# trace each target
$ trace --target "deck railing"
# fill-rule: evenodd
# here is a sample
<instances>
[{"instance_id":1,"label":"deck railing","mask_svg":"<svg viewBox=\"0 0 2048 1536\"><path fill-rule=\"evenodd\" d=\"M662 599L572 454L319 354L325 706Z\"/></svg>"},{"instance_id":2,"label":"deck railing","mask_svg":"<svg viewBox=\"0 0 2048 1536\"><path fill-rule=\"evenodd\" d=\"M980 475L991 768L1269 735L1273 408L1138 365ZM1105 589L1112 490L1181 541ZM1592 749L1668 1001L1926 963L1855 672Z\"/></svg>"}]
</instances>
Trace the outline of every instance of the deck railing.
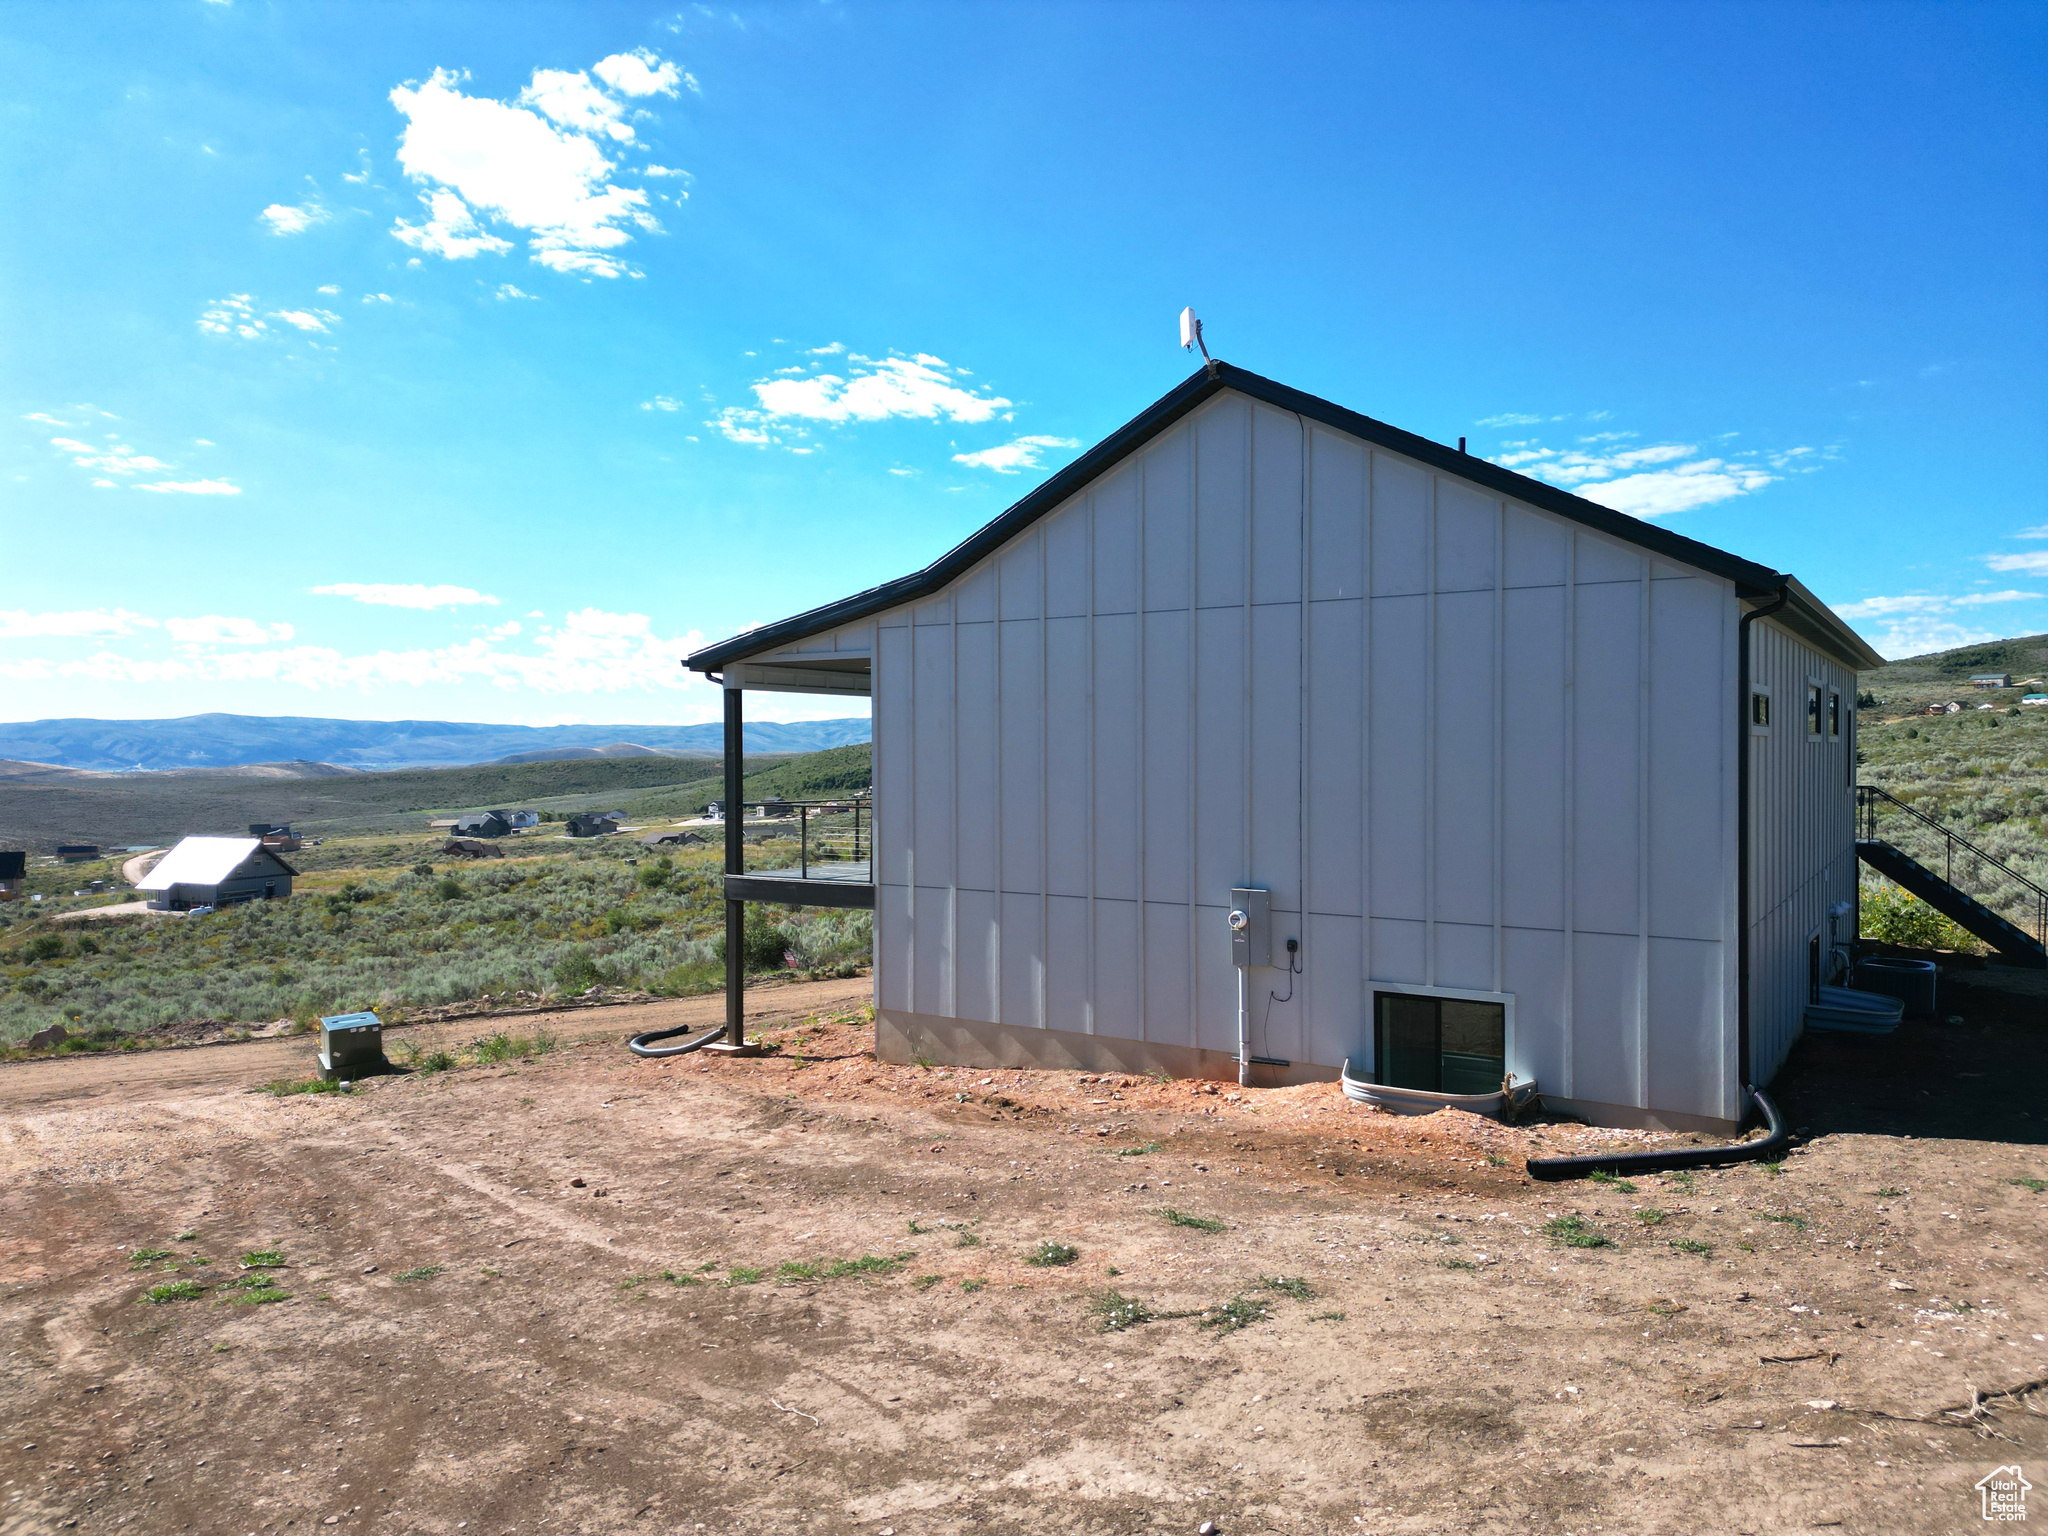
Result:
<instances>
[{"instance_id":1,"label":"deck railing","mask_svg":"<svg viewBox=\"0 0 2048 1536\"><path fill-rule=\"evenodd\" d=\"M1888 842L1961 891L2048 945L2048 890L1952 828L1874 785L1857 786L1858 838Z\"/></svg>"},{"instance_id":2,"label":"deck railing","mask_svg":"<svg viewBox=\"0 0 2048 1536\"><path fill-rule=\"evenodd\" d=\"M771 816L766 826L748 828L749 868L784 870L794 867L800 878L859 879L872 857L873 816L870 796L864 795L836 799L776 802L773 809L792 813L786 825L798 845L793 851L781 846L777 817Z\"/></svg>"}]
</instances>

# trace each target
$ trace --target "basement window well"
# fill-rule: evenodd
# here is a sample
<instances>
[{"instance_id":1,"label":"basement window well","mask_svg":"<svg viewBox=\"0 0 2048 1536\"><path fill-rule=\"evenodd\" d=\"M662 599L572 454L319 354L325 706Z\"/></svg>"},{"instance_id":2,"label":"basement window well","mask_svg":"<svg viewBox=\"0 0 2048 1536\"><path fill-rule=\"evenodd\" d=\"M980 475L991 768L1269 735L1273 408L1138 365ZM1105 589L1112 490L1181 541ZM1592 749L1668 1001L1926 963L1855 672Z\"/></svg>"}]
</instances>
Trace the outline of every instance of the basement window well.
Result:
<instances>
[{"instance_id":1,"label":"basement window well","mask_svg":"<svg viewBox=\"0 0 2048 1536\"><path fill-rule=\"evenodd\" d=\"M1375 1059L1379 1084L1438 1093L1471 1094L1498 1092L1505 1074L1505 1007L1502 1003L1383 992L1375 994Z\"/></svg>"}]
</instances>

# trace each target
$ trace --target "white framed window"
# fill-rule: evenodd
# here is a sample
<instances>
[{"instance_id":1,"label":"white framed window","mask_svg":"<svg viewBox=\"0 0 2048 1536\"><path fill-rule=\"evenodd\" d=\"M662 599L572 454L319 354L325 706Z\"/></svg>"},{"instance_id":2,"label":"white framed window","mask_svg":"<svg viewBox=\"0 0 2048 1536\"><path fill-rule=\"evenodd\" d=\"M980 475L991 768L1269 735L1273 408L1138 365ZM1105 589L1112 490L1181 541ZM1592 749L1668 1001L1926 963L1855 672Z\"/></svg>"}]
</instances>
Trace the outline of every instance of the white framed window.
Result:
<instances>
[{"instance_id":1,"label":"white framed window","mask_svg":"<svg viewBox=\"0 0 2048 1536\"><path fill-rule=\"evenodd\" d=\"M1749 715L1751 733L1755 735L1770 735L1772 720L1772 705L1771 690L1769 684L1752 684Z\"/></svg>"},{"instance_id":2,"label":"white framed window","mask_svg":"<svg viewBox=\"0 0 2048 1536\"><path fill-rule=\"evenodd\" d=\"M1829 688L1826 698L1826 735L1830 741L1839 741L1842 736L1842 697L1839 690Z\"/></svg>"},{"instance_id":3,"label":"white framed window","mask_svg":"<svg viewBox=\"0 0 2048 1536\"><path fill-rule=\"evenodd\" d=\"M1809 742L1818 742L1824 739L1824 686L1819 680L1808 678L1806 693L1806 734Z\"/></svg>"},{"instance_id":4,"label":"white framed window","mask_svg":"<svg viewBox=\"0 0 2048 1536\"><path fill-rule=\"evenodd\" d=\"M1383 1085L1449 1093L1489 1093L1497 1090L1514 1056L1514 995L1429 986L1375 983L1371 985L1374 1080Z\"/></svg>"}]
</instances>

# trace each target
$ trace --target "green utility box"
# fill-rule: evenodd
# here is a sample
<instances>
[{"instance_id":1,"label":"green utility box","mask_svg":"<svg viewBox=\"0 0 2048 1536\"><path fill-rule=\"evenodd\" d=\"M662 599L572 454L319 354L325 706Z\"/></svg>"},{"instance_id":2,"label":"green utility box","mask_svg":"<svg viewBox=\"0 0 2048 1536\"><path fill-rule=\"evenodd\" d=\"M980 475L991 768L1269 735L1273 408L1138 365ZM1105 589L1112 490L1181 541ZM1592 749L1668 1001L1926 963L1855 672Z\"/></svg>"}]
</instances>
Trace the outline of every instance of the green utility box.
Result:
<instances>
[{"instance_id":1,"label":"green utility box","mask_svg":"<svg viewBox=\"0 0 2048 1536\"><path fill-rule=\"evenodd\" d=\"M382 1022L374 1012L358 1012L321 1018L319 1062L323 1075L331 1079L352 1080L384 1071L386 1065L382 1044Z\"/></svg>"}]
</instances>

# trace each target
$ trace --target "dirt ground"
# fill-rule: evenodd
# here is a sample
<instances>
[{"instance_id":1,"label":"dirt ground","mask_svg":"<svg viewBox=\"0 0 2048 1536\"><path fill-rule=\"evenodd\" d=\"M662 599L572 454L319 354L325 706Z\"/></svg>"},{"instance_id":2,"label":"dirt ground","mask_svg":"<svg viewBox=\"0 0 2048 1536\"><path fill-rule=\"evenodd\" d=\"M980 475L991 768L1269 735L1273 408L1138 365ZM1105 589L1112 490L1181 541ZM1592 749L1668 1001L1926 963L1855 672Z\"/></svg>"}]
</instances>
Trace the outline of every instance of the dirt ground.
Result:
<instances>
[{"instance_id":1,"label":"dirt ground","mask_svg":"<svg viewBox=\"0 0 2048 1536\"><path fill-rule=\"evenodd\" d=\"M2040 985L1989 970L1947 978L1943 1024L1804 1043L1778 1087L1801 1144L1784 1163L1601 1186L1532 1184L1524 1157L1658 1137L1367 1112L1325 1085L1266 1092L1136 1079L878 1066L856 979L759 992L752 1017L779 1052L763 1059L639 1063L619 1045L629 1030L717 1016L718 998L509 1021L554 1028L564 1048L523 1062L374 1080L353 1094L273 1098L250 1088L310 1068L307 1038L0 1066L0 1532L867 1532L1226 1532L1952 1532L1981 1528L1975 1482L1999 1465L2048 1468L2048 1285L2048 1056ZM1544 1226L1569 1215L1609 1246L1564 1246ZM475 1019L420 1028L429 1043L464 1042L489 1027ZM144 1291L187 1278L198 1297L150 1304ZM1027 1261L1044 1242L1078 1251L1065 1266ZM269 1247L285 1267L244 1271L238 1257Z\"/></svg>"}]
</instances>

